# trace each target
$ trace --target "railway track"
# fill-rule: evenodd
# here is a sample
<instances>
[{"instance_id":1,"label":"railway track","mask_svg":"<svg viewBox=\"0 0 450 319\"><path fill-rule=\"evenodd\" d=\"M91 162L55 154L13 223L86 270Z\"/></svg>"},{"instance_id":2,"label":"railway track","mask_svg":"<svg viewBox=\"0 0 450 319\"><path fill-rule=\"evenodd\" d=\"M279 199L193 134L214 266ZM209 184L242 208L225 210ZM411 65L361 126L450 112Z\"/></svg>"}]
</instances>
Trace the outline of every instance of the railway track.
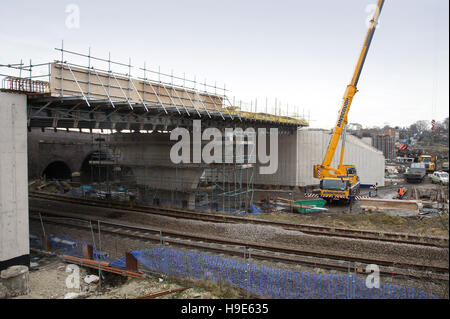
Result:
<instances>
[{"instance_id":1,"label":"railway track","mask_svg":"<svg viewBox=\"0 0 450 319\"><path fill-rule=\"evenodd\" d=\"M289 247L245 242L237 240L230 240L221 238L196 235L173 231L169 231L128 223L118 223L114 220L106 219L98 220L84 215L62 212L49 209L32 210L29 218L38 221L42 218L47 223L90 231L94 229L98 231L97 222L101 222L101 232L146 241L155 242L163 245L167 243L173 246L223 254L229 256L243 257L244 253L253 259L301 265L344 271L355 268L360 272L364 273L366 264L375 264L379 266L381 275L431 280L449 281L448 268L421 264L403 263L387 260L329 253L298 249ZM36 213L40 213L39 218Z\"/></svg>"},{"instance_id":2,"label":"railway track","mask_svg":"<svg viewBox=\"0 0 450 319\"><path fill-rule=\"evenodd\" d=\"M135 212L176 218L219 223L249 223L253 224L280 227L287 230L296 230L311 235L327 236L383 242L445 248L449 247L449 238L433 236L420 236L412 234L383 232L367 230L363 230L334 227L276 221L271 221L260 219L220 214L214 214L189 210L139 205L133 204L117 201L108 201L96 199L53 194L38 192L30 192L30 198L53 201L59 201L81 205L88 205L100 207L125 210L131 213Z\"/></svg>"}]
</instances>

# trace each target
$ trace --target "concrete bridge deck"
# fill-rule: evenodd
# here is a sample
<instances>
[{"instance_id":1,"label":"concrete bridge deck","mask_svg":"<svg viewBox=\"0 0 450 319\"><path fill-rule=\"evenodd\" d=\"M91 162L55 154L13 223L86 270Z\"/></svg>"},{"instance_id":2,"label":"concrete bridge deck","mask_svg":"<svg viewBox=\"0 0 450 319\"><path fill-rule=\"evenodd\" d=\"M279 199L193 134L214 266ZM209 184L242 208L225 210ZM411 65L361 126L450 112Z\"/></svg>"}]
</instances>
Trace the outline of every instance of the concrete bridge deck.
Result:
<instances>
[{"instance_id":1,"label":"concrete bridge deck","mask_svg":"<svg viewBox=\"0 0 450 319\"><path fill-rule=\"evenodd\" d=\"M264 115L256 113L240 117L222 113L201 111L194 113L180 113L174 108L166 107L165 111L158 106L144 108L144 104L136 103L132 104L131 110L127 102L115 103L115 108L111 108L109 101L93 99L88 100L91 106L87 106L83 97L57 97L45 94L28 94L27 104L28 108L28 127L76 128L85 129L106 129L119 131L126 130L161 130L165 131L180 127L191 128L194 120L202 119L202 127L215 127L219 129L227 127L245 127L278 128L281 133L293 133L300 127L308 126L306 122L289 122L285 119L271 115Z\"/></svg>"},{"instance_id":2,"label":"concrete bridge deck","mask_svg":"<svg viewBox=\"0 0 450 319\"><path fill-rule=\"evenodd\" d=\"M118 131L127 130L170 130L176 127L191 128L193 120L202 120L202 125L215 128L231 127L278 128L281 133L293 133L299 127L309 126L307 121L293 117L244 111L232 104L226 94L227 90L205 85L203 90L195 89L196 85L204 87L194 80L194 87L185 86L186 80L175 82L173 74L165 81L160 78L163 74L158 73L158 80L148 79L144 68L144 77L133 77L129 74L113 72L108 64L108 70L93 67L91 60L96 58L89 57L88 67L64 61L58 61L21 67L20 76L14 76L15 67L6 68L6 74L12 74L3 78L1 91L5 92L27 94L27 127L38 127L94 129L105 129ZM48 69L48 74L32 76L32 72L39 73L39 68ZM29 71L29 78L22 74ZM6 75L3 70L0 75Z\"/></svg>"}]
</instances>

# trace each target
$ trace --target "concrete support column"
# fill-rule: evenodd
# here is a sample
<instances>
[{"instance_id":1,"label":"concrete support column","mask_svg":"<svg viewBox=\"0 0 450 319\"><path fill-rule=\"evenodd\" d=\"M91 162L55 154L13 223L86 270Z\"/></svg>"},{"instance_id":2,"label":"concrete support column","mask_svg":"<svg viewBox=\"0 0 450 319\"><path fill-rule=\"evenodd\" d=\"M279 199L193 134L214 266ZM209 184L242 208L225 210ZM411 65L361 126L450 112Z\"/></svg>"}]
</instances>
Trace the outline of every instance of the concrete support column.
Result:
<instances>
[{"instance_id":1,"label":"concrete support column","mask_svg":"<svg viewBox=\"0 0 450 319\"><path fill-rule=\"evenodd\" d=\"M204 170L203 164L194 164L185 166L182 164L175 164L171 162L170 155L171 148L175 142L170 140L170 134L153 132L152 134L143 134L139 133L125 134L120 133L111 135L110 145L115 151L118 164L131 167L133 171L140 194L139 198L154 205L185 206L190 209L195 209L195 200L196 196L193 193L197 188Z\"/></svg>"},{"instance_id":2,"label":"concrete support column","mask_svg":"<svg viewBox=\"0 0 450 319\"><path fill-rule=\"evenodd\" d=\"M28 204L27 147L27 100L26 95L0 92L0 209L0 270L5 269L12 265L29 265L29 227Z\"/></svg>"}]
</instances>

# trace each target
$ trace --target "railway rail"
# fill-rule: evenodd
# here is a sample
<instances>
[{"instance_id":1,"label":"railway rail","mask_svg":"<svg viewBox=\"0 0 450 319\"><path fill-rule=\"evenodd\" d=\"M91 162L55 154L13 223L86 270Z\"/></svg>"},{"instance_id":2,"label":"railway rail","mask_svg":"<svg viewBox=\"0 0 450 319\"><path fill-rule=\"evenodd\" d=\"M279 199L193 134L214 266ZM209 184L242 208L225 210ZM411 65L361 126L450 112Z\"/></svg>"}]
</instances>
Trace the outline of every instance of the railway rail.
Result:
<instances>
[{"instance_id":1,"label":"railway rail","mask_svg":"<svg viewBox=\"0 0 450 319\"><path fill-rule=\"evenodd\" d=\"M245 254L254 259L291 264L295 264L344 271L354 267L360 272L364 272L365 265L374 264L380 266L380 274L388 276L404 277L429 280L449 281L448 267L443 267L410 263L404 263L383 259L369 258L299 249L288 247L255 243L189 234L181 232L163 230L130 223L119 223L110 219L96 219L84 215L61 212L50 208L37 210L31 209L32 214L30 218L38 221L42 218L45 222L67 227L81 229L89 231L98 230L97 223L101 222L101 232L147 241L151 241L163 244L168 243L174 246L241 257ZM38 212L42 216L36 216Z\"/></svg>"},{"instance_id":2,"label":"railway rail","mask_svg":"<svg viewBox=\"0 0 450 319\"><path fill-rule=\"evenodd\" d=\"M449 238L434 236L422 236L411 234L384 232L378 231L353 229L325 226L276 221L272 221L261 219L220 214L214 214L189 210L131 204L129 202L113 201L109 201L96 199L54 194L39 192L30 192L29 197L46 200L55 200L70 203L125 210L131 213L135 212L176 218L219 223L247 223L278 227L288 230L296 230L311 235L328 236L355 239L377 241L393 243L445 248L449 248Z\"/></svg>"}]
</instances>

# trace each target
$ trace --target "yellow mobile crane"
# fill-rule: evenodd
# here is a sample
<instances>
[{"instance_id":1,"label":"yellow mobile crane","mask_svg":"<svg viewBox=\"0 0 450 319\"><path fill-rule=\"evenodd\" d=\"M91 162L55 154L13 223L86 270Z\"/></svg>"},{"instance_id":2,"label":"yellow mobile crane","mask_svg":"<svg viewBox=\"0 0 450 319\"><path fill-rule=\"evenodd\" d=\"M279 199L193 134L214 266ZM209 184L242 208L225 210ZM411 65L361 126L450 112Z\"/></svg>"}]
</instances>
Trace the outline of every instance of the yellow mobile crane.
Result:
<instances>
[{"instance_id":1,"label":"yellow mobile crane","mask_svg":"<svg viewBox=\"0 0 450 319\"><path fill-rule=\"evenodd\" d=\"M360 184L356 169L354 165L343 165L345 142L346 126L348 122L347 118L353 98L357 91L357 85L372 40L374 35L380 13L384 4L384 0L379 0L367 34L350 84L348 85L343 98L343 102L336 125L325 156L321 165L314 165L313 172L314 178L320 179L320 196L326 199L333 200L345 199L349 201L359 194L359 188ZM340 139L341 135L343 136L339 165L337 169L330 166Z\"/></svg>"}]
</instances>

